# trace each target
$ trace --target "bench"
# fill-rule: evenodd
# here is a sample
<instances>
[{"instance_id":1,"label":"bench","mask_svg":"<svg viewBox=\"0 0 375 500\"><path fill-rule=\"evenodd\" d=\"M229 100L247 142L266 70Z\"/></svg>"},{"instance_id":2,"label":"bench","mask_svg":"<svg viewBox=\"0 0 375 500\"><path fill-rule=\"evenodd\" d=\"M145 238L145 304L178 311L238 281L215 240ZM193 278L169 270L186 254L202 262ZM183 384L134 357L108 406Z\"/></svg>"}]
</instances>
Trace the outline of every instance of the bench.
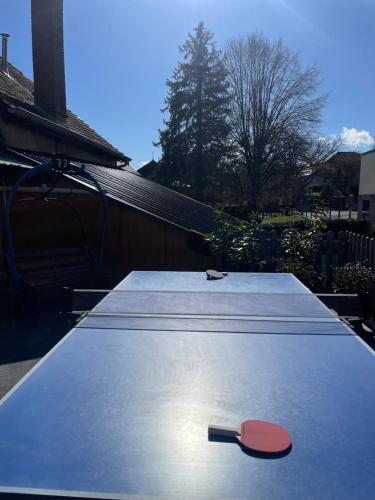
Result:
<instances>
[{"instance_id":1,"label":"bench","mask_svg":"<svg viewBox=\"0 0 375 500\"><path fill-rule=\"evenodd\" d=\"M93 278L96 271L92 259L86 246L79 247L59 248L27 252L23 252L16 254L16 262L17 270L24 284L33 288L40 288L47 287L51 288L66 286L70 284L77 284L83 281L89 281Z\"/></svg>"},{"instance_id":2,"label":"bench","mask_svg":"<svg viewBox=\"0 0 375 500\"><path fill-rule=\"evenodd\" d=\"M25 291L24 298L32 307L38 309L38 303L48 304L51 308L54 302L58 308L64 309L63 303L65 302L66 288L81 287L94 288L98 286L103 286L104 274L98 271L91 256L87 246L81 246L77 247L55 248L50 249L16 253L16 267Z\"/></svg>"}]
</instances>

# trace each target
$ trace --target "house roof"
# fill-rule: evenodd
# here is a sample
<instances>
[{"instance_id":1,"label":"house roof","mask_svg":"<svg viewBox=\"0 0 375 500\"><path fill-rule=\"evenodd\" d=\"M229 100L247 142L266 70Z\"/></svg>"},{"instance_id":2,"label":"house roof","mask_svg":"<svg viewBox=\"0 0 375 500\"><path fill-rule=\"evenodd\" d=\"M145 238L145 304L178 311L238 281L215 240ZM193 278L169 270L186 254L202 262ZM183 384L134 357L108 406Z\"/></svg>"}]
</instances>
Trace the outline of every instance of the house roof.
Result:
<instances>
[{"instance_id":1,"label":"house roof","mask_svg":"<svg viewBox=\"0 0 375 500\"><path fill-rule=\"evenodd\" d=\"M362 156L369 154L371 154L375 152L375 149L372 149L370 150L363 153L362 152Z\"/></svg>"},{"instance_id":2,"label":"house roof","mask_svg":"<svg viewBox=\"0 0 375 500\"><path fill-rule=\"evenodd\" d=\"M341 162L346 163L353 162L353 163L357 162L359 166L360 158L360 153L352 151L338 151L328 158L325 163Z\"/></svg>"},{"instance_id":3,"label":"house roof","mask_svg":"<svg viewBox=\"0 0 375 500\"><path fill-rule=\"evenodd\" d=\"M32 121L38 120L39 124L47 128L56 127L60 133L66 132L71 136L89 143L93 146L105 151L119 160L129 162L130 158L123 154L102 137L86 123L80 118L68 109L66 121L59 123L54 122L45 115L41 109L34 105L34 91L33 82L14 66L8 63L8 74L0 70L0 100L4 102L7 107L16 114L22 114L23 118L28 118Z\"/></svg>"},{"instance_id":4,"label":"house roof","mask_svg":"<svg viewBox=\"0 0 375 500\"><path fill-rule=\"evenodd\" d=\"M141 175L147 178L151 175L154 174L157 169L159 165L159 163L152 159L152 160L145 164L137 170Z\"/></svg>"},{"instance_id":5,"label":"house roof","mask_svg":"<svg viewBox=\"0 0 375 500\"><path fill-rule=\"evenodd\" d=\"M205 234L213 231L215 227L214 218L214 209L209 206L142 177L131 171L89 164L85 163L85 170L93 176L108 197L127 206L134 208L161 220L178 226L186 230L190 230ZM20 153L13 150L8 150L18 162L20 158L25 161L25 166L45 162L50 158L43 155L26 152ZM67 175L70 179L95 191L95 186L81 175ZM73 164L80 165L80 164L72 162Z\"/></svg>"}]
</instances>

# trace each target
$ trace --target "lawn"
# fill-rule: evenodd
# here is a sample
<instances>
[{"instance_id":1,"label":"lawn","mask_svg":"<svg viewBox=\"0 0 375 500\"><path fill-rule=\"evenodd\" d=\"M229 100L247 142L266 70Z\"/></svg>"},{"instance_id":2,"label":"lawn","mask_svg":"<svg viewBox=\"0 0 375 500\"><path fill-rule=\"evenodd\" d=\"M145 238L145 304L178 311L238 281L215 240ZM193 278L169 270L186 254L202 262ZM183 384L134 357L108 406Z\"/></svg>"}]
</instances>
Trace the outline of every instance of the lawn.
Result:
<instances>
[{"instance_id":1,"label":"lawn","mask_svg":"<svg viewBox=\"0 0 375 500\"><path fill-rule=\"evenodd\" d=\"M282 224L291 223L303 220L305 218L298 214L295 214L291 215L281 215L265 217L260 224L264 225L276 223L277 224Z\"/></svg>"}]
</instances>

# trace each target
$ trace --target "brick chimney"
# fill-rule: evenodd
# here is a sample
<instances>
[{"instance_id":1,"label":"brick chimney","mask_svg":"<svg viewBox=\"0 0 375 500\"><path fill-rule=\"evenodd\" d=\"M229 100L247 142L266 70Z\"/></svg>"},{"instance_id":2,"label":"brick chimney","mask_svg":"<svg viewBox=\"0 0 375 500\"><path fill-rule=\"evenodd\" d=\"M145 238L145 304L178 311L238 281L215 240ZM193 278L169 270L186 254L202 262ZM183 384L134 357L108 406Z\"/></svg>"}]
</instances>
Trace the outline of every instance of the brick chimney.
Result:
<instances>
[{"instance_id":1,"label":"brick chimney","mask_svg":"<svg viewBox=\"0 0 375 500\"><path fill-rule=\"evenodd\" d=\"M9 34L3 33L1 34L2 40L2 54L1 69L4 73L8 73L8 54L7 56L8 51L7 46L8 42Z\"/></svg>"},{"instance_id":2,"label":"brick chimney","mask_svg":"<svg viewBox=\"0 0 375 500\"><path fill-rule=\"evenodd\" d=\"M66 120L66 103L65 80L63 33L63 0L31 0L32 34L33 67L34 77L34 89L35 105L41 108L55 121L61 122Z\"/></svg>"}]
</instances>

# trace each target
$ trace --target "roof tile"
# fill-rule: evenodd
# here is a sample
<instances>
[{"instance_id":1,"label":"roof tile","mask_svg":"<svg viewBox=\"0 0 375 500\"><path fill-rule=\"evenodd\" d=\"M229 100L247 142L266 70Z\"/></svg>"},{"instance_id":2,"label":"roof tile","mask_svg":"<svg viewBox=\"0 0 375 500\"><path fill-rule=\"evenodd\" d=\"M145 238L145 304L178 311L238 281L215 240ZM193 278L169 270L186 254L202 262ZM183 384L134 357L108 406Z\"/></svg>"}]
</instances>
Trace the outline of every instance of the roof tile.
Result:
<instances>
[{"instance_id":1,"label":"roof tile","mask_svg":"<svg viewBox=\"0 0 375 500\"><path fill-rule=\"evenodd\" d=\"M43 117L43 112L34 105L33 82L26 77L22 72L8 62L8 75L0 70L0 97L12 104L37 114ZM83 120L69 110L67 110L67 118L65 122L59 124L64 126L70 131L80 135L92 141L105 148L115 156L123 160L128 158L102 137Z\"/></svg>"}]
</instances>

